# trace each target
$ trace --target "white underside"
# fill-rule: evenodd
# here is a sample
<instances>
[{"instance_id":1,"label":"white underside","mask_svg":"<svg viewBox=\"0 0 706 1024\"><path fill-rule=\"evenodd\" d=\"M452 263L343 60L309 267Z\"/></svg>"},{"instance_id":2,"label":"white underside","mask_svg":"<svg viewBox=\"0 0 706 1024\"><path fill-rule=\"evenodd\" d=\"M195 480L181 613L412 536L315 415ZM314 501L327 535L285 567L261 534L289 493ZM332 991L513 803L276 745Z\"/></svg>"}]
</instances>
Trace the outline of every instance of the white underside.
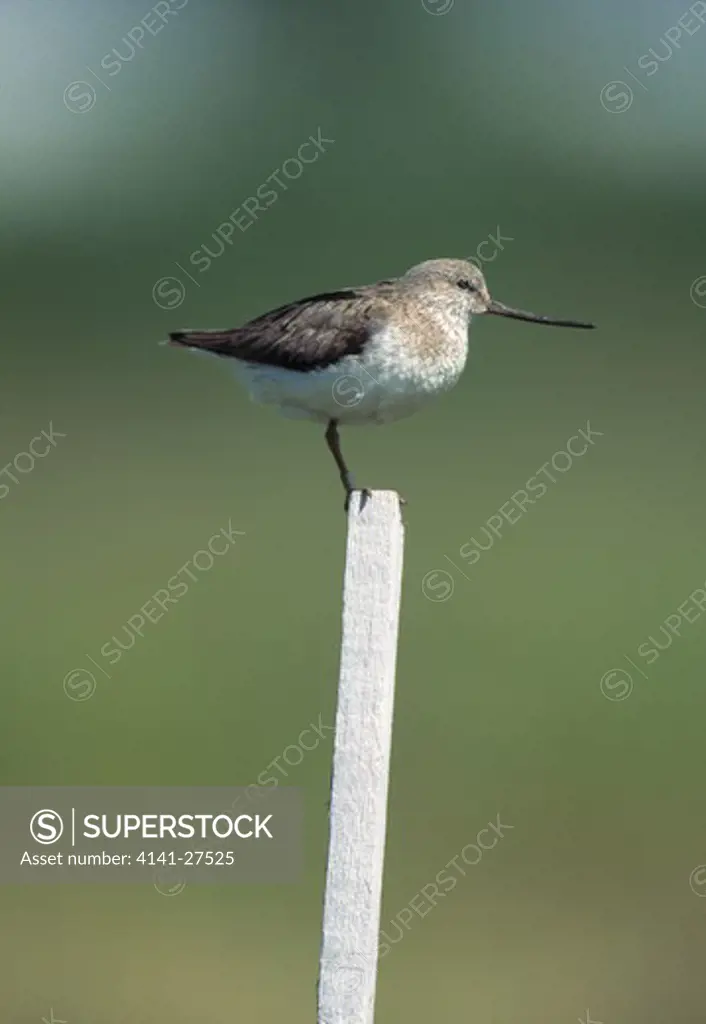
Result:
<instances>
[{"instance_id":1,"label":"white underside","mask_svg":"<svg viewBox=\"0 0 706 1024\"><path fill-rule=\"evenodd\" d=\"M467 330L465 324L455 337L449 338L440 355L438 350L427 358L420 358L412 347L390 328L381 331L360 357L350 356L325 369L303 373L233 360L236 375L247 387L253 401L277 406L284 416L324 423L335 420L344 425L383 423L409 416L428 401L454 387L462 372L467 358Z\"/></svg>"}]
</instances>

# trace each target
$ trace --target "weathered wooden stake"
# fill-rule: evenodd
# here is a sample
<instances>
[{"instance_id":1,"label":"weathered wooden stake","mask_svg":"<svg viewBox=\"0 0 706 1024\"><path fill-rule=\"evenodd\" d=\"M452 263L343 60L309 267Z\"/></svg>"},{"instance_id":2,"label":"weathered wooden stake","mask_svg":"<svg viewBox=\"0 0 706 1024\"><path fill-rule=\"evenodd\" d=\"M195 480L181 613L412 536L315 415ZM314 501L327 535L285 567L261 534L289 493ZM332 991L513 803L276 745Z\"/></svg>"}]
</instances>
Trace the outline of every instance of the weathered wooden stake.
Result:
<instances>
[{"instance_id":1,"label":"weathered wooden stake","mask_svg":"<svg viewBox=\"0 0 706 1024\"><path fill-rule=\"evenodd\" d=\"M343 620L340 671L334 741L330 815L330 830L318 991L318 1024L373 1024L376 983L397 642L403 561L404 529L400 513L399 497L396 492L376 491L361 504L361 492L355 492L350 503L343 599Z\"/></svg>"}]
</instances>

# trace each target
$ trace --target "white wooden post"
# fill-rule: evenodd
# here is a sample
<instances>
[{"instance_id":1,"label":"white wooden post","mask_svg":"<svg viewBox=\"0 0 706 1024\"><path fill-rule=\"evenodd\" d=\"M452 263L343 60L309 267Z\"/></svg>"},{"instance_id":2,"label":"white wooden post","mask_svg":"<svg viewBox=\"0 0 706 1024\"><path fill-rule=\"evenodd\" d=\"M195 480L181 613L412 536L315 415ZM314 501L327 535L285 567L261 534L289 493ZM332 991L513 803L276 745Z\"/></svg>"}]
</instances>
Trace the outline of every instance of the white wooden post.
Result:
<instances>
[{"instance_id":1,"label":"white wooden post","mask_svg":"<svg viewBox=\"0 0 706 1024\"><path fill-rule=\"evenodd\" d=\"M333 751L329 843L318 989L318 1024L373 1024L377 966L397 643L403 557L404 531L397 492L376 491L361 504L361 492L354 492L350 503L344 585L341 660Z\"/></svg>"}]
</instances>

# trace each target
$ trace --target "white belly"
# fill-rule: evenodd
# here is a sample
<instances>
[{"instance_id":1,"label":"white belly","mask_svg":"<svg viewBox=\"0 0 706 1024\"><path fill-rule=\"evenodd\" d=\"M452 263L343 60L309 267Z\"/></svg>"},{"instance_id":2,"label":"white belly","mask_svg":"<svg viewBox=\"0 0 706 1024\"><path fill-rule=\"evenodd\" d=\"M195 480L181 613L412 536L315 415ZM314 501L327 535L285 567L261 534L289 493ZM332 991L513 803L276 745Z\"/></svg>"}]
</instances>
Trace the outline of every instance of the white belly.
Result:
<instances>
[{"instance_id":1,"label":"white belly","mask_svg":"<svg viewBox=\"0 0 706 1024\"><path fill-rule=\"evenodd\" d=\"M372 341L363 356L349 356L334 366L304 373L264 365L236 362L236 374L246 384L252 398L260 403L277 405L284 416L309 419L324 423L334 420L344 424L382 423L409 416L429 400L453 387L462 373L467 358L467 331L464 324L463 331L434 350L433 357L423 358L416 354L415 349L390 329L385 329Z\"/></svg>"}]
</instances>

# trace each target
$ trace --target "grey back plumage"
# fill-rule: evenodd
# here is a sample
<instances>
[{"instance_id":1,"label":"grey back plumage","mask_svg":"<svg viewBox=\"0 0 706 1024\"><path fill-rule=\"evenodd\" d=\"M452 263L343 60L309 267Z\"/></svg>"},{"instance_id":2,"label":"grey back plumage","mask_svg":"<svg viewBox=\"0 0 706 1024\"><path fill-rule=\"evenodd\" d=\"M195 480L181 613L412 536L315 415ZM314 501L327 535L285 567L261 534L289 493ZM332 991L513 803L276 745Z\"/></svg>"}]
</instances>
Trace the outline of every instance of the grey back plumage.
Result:
<instances>
[{"instance_id":1,"label":"grey back plumage","mask_svg":"<svg viewBox=\"0 0 706 1024\"><path fill-rule=\"evenodd\" d=\"M204 350L220 356L235 358L251 363L275 366L301 372L324 368L348 355L360 355L374 328L384 320L386 297L394 283L385 281L374 285L328 292L304 298L269 311L239 327L225 330L181 331L170 333L170 340L175 344Z\"/></svg>"}]
</instances>

